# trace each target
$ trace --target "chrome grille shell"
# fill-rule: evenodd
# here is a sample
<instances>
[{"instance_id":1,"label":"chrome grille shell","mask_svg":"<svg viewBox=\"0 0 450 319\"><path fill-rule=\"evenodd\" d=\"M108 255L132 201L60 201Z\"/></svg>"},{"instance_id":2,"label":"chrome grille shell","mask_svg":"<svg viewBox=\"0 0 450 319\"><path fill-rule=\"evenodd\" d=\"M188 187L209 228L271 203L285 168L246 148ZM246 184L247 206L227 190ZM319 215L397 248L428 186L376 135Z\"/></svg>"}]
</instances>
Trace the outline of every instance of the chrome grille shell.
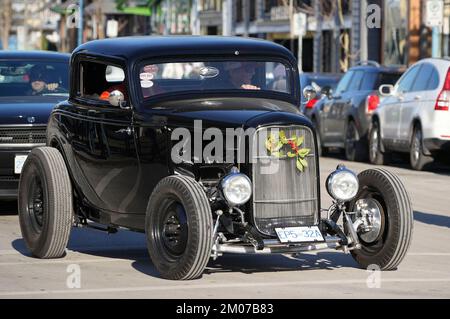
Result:
<instances>
[{"instance_id":1,"label":"chrome grille shell","mask_svg":"<svg viewBox=\"0 0 450 319\"><path fill-rule=\"evenodd\" d=\"M253 140L252 163L253 191L253 222L258 231L267 236L275 236L275 228L282 227L292 227L318 225L319 219L319 178L314 135L309 127L296 125L294 126L274 126L262 127L256 130ZM279 159L269 155L264 145L260 145L270 133L277 130L283 130L289 138L294 134L305 137L302 147L311 149L310 153L306 158L309 166L302 172L296 169L296 158L287 158ZM273 174L262 174L264 167L277 162L278 162L278 171ZM262 140L258 142L261 136Z\"/></svg>"}]
</instances>

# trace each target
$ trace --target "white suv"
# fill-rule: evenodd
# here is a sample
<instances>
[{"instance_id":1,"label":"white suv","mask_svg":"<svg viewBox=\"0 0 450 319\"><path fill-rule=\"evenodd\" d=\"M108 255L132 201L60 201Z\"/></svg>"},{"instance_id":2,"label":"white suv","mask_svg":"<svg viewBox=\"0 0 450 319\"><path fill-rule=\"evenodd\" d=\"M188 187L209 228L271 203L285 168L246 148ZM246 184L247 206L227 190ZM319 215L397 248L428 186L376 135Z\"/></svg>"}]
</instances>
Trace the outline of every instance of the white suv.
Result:
<instances>
[{"instance_id":1,"label":"white suv","mask_svg":"<svg viewBox=\"0 0 450 319\"><path fill-rule=\"evenodd\" d=\"M379 89L382 99L377 109L373 114L369 138L369 157L371 163L380 165L387 163L391 151L409 152L411 166L417 170L422 170L439 153L445 151L449 152L450 146L450 60L433 58L422 60L410 67L398 81L395 86L389 85L382 85Z\"/></svg>"}]
</instances>

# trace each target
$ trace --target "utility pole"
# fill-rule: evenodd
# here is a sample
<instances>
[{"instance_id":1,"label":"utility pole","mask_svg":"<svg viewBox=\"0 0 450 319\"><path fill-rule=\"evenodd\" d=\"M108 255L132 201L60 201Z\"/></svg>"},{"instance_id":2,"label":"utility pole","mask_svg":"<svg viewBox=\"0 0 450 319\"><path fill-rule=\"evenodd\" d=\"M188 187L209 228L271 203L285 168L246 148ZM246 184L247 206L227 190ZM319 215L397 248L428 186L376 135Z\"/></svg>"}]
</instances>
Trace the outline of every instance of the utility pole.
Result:
<instances>
[{"instance_id":1,"label":"utility pole","mask_svg":"<svg viewBox=\"0 0 450 319\"><path fill-rule=\"evenodd\" d=\"M83 22L84 16L83 12L84 10L84 0L79 0L79 16L78 35L78 45L81 45L83 42L83 32L84 20Z\"/></svg>"},{"instance_id":2,"label":"utility pole","mask_svg":"<svg viewBox=\"0 0 450 319\"><path fill-rule=\"evenodd\" d=\"M225 36L232 36L234 32L233 21L234 23L233 1L231 0L224 0L222 6L222 24L223 22L222 29L222 34Z\"/></svg>"},{"instance_id":3,"label":"utility pole","mask_svg":"<svg viewBox=\"0 0 450 319\"><path fill-rule=\"evenodd\" d=\"M367 0L361 0L360 15L360 60L365 61L369 60L368 59L368 38L367 17Z\"/></svg>"},{"instance_id":4,"label":"utility pole","mask_svg":"<svg viewBox=\"0 0 450 319\"><path fill-rule=\"evenodd\" d=\"M438 26L434 26L432 29L432 56L433 58L437 58L441 57L441 43L440 38L441 40L440 27Z\"/></svg>"}]
</instances>

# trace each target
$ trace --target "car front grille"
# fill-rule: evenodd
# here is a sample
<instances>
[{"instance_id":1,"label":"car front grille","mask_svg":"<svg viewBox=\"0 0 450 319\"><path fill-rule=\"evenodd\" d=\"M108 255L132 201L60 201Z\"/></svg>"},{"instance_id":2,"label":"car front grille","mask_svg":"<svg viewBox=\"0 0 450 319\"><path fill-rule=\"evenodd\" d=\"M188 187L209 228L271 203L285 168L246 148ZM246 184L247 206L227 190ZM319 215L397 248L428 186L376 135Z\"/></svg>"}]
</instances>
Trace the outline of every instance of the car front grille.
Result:
<instances>
[{"instance_id":1,"label":"car front grille","mask_svg":"<svg viewBox=\"0 0 450 319\"><path fill-rule=\"evenodd\" d=\"M314 136L309 128L301 126L288 126L286 127L266 127L257 130L253 142L253 164L252 168L253 182L253 217L255 225L261 233L271 236L275 235L275 228L282 227L312 226L318 223L319 198L318 193L319 178L317 171ZM278 158L270 155L265 146L265 142L270 134L278 131L284 131L288 138L295 135L299 137L304 136L304 141L300 148L310 148L310 153L305 158L308 165L302 173L296 166L296 158L290 158L286 157Z\"/></svg>"},{"instance_id":2,"label":"car front grille","mask_svg":"<svg viewBox=\"0 0 450 319\"><path fill-rule=\"evenodd\" d=\"M42 127L0 127L0 145L11 144L46 144L46 127L44 126Z\"/></svg>"}]
</instances>

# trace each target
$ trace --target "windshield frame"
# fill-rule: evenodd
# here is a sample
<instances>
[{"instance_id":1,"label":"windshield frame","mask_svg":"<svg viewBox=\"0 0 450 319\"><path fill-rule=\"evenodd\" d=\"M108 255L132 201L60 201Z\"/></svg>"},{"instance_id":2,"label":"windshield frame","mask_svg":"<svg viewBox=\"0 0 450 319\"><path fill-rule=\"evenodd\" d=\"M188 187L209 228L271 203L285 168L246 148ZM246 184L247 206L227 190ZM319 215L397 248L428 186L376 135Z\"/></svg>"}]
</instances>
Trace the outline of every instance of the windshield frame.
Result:
<instances>
[{"instance_id":1,"label":"windshield frame","mask_svg":"<svg viewBox=\"0 0 450 319\"><path fill-rule=\"evenodd\" d=\"M137 61L132 69L132 81L134 84L134 91L141 105L147 107L156 102L178 98L192 99L206 97L253 97L280 100L286 101L297 106L300 105L298 70L288 59L278 56L268 55L263 57L256 55L242 55L236 56L198 55L186 57L181 57L177 56L164 58L144 58ZM245 61L282 63L288 69L287 76L288 85L290 86L290 93L267 90L222 89L214 90L185 90L158 94L150 97L144 98L139 79L139 72L144 65L153 64L179 63L188 62L208 62L206 61L225 62L245 62Z\"/></svg>"}]
</instances>

